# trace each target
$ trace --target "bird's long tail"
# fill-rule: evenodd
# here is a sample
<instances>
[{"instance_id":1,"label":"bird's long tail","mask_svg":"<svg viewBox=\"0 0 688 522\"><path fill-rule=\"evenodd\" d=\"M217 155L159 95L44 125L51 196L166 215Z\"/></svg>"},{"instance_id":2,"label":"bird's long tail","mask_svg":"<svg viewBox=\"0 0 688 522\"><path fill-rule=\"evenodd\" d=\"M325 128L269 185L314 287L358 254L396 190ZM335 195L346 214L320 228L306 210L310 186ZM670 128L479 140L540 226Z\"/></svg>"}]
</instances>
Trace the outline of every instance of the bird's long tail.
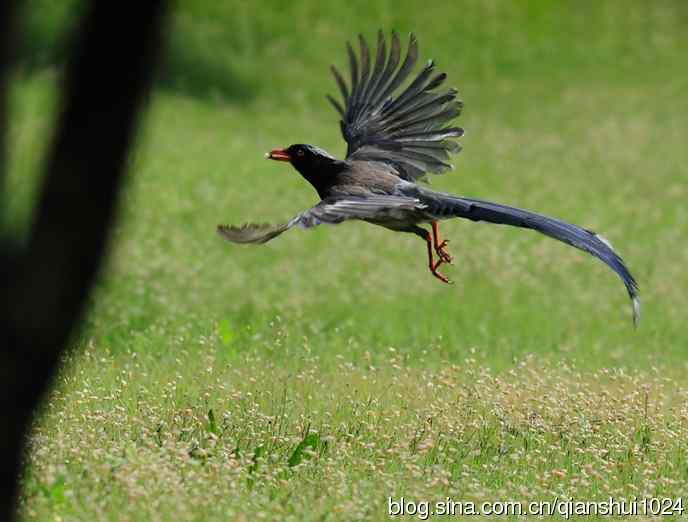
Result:
<instances>
[{"instance_id":1,"label":"bird's long tail","mask_svg":"<svg viewBox=\"0 0 688 522\"><path fill-rule=\"evenodd\" d=\"M634 326L638 324L640 313L640 304L638 296L638 285L622 259L613 249L609 241L592 231L552 218L517 208L485 201L443 194L439 197L422 198L432 214L440 217L459 217L476 221L482 221L531 229L568 244L595 256L609 266L622 280L632 301Z\"/></svg>"}]
</instances>

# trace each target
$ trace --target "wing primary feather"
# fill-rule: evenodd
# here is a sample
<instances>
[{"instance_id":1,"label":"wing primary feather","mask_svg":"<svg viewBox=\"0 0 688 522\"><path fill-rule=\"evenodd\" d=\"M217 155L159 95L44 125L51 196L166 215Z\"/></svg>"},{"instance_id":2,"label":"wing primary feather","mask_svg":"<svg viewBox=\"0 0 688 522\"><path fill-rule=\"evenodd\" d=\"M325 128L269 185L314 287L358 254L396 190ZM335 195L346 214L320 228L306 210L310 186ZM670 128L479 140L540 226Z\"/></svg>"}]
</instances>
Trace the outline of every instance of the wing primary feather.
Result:
<instances>
[{"instance_id":1,"label":"wing primary feather","mask_svg":"<svg viewBox=\"0 0 688 522\"><path fill-rule=\"evenodd\" d=\"M361 69L360 86L362 92L365 87L369 78L370 70L370 51L367 43L363 35L359 33L358 37L359 39L359 43L361 58Z\"/></svg>"},{"instance_id":2,"label":"wing primary feather","mask_svg":"<svg viewBox=\"0 0 688 522\"><path fill-rule=\"evenodd\" d=\"M406 79L416 63L418 55L418 47L415 35L411 33L406 57L402 65L395 76L386 87L380 97L380 101L385 99Z\"/></svg>"},{"instance_id":3,"label":"wing primary feather","mask_svg":"<svg viewBox=\"0 0 688 522\"><path fill-rule=\"evenodd\" d=\"M349 102L348 107L349 110L352 110L355 99L357 89L358 85L358 65L356 57L350 42L346 42L347 50L349 58L350 65L351 83L351 93Z\"/></svg>"},{"instance_id":4,"label":"wing primary feather","mask_svg":"<svg viewBox=\"0 0 688 522\"><path fill-rule=\"evenodd\" d=\"M290 228L291 224L281 224L277 225L263 224L247 223L239 226L218 225L217 230L222 237L232 242L244 244L262 244L267 242Z\"/></svg>"},{"instance_id":5,"label":"wing primary feather","mask_svg":"<svg viewBox=\"0 0 688 522\"><path fill-rule=\"evenodd\" d=\"M378 33L377 50L374 68L365 90L362 95L362 99L365 100L373 109L373 100L371 99L374 94L380 79L385 64L386 56L386 44L383 32L379 29Z\"/></svg>"},{"instance_id":6,"label":"wing primary feather","mask_svg":"<svg viewBox=\"0 0 688 522\"><path fill-rule=\"evenodd\" d=\"M447 92L447 93L430 97L427 101L419 100L417 103L409 105L409 109L384 119L385 123L389 124L406 121L418 115L424 111L435 106L441 106L455 99L455 93L451 92Z\"/></svg>"},{"instance_id":7,"label":"wing primary feather","mask_svg":"<svg viewBox=\"0 0 688 522\"><path fill-rule=\"evenodd\" d=\"M464 135L464 130L459 127L450 127L448 128L432 131L428 131L401 133L394 136L394 140L402 142L410 140L417 140L421 139L427 141L440 141L449 138L458 138Z\"/></svg>"},{"instance_id":8,"label":"wing primary feather","mask_svg":"<svg viewBox=\"0 0 688 522\"><path fill-rule=\"evenodd\" d=\"M382 99L384 94L384 89L398 66L401 54L401 50L399 38L395 31L393 33L390 48L390 55L384 70L377 84L374 96L371 100L371 104L376 107Z\"/></svg>"},{"instance_id":9,"label":"wing primary feather","mask_svg":"<svg viewBox=\"0 0 688 522\"><path fill-rule=\"evenodd\" d=\"M447 141L435 142L409 142L403 143L403 147L413 150L417 149L433 151L437 150L446 153L446 157L449 157L449 154L454 154L460 151L461 146L457 142L446 140Z\"/></svg>"},{"instance_id":10,"label":"wing primary feather","mask_svg":"<svg viewBox=\"0 0 688 522\"><path fill-rule=\"evenodd\" d=\"M344 109L340 103L330 95L325 95L328 100L333 106L335 108L342 118L346 115Z\"/></svg>"},{"instance_id":11,"label":"wing primary feather","mask_svg":"<svg viewBox=\"0 0 688 522\"><path fill-rule=\"evenodd\" d=\"M397 110L403 107L406 102L424 90L424 85L423 85L434 69L434 63L430 60L417 76L401 94L388 106L383 109L383 114L386 115L392 114Z\"/></svg>"},{"instance_id":12,"label":"wing primary feather","mask_svg":"<svg viewBox=\"0 0 688 522\"><path fill-rule=\"evenodd\" d=\"M446 73L442 72L437 75L428 83L424 89L425 93L431 91L443 84L447 77Z\"/></svg>"},{"instance_id":13,"label":"wing primary feather","mask_svg":"<svg viewBox=\"0 0 688 522\"><path fill-rule=\"evenodd\" d=\"M331 66L331 71L339 88L341 94L343 98L344 103L348 105L349 99L349 92L345 82L343 78L335 66Z\"/></svg>"},{"instance_id":14,"label":"wing primary feather","mask_svg":"<svg viewBox=\"0 0 688 522\"><path fill-rule=\"evenodd\" d=\"M430 128L435 128L444 122L452 119L460 114L460 105L456 104L448 104L448 105L438 107L433 111L424 115L420 118L413 120L407 120L389 127L388 131L391 136L393 136L395 132L402 130L412 131L419 127L423 128L431 123L433 124Z\"/></svg>"},{"instance_id":15,"label":"wing primary feather","mask_svg":"<svg viewBox=\"0 0 688 522\"><path fill-rule=\"evenodd\" d=\"M353 121L357 120L358 115L362 112L364 99L363 94L367 86L369 74L370 74L370 52L366 41L362 34L358 35L360 54L360 66L361 68L359 82L357 87L352 93L352 112L349 118Z\"/></svg>"},{"instance_id":16,"label":"wing primary feather","mask_svg":"<svg viewBox=\"0 0 688 522\"><path fill-rule=\"evenodd\" d=\"M423 152L419 152L407 149L403 149L399 151L395 151L395 155L403 158L421 162L441 171L451 169L451 165L430 154Z\"/></svg>"}]
</instances>

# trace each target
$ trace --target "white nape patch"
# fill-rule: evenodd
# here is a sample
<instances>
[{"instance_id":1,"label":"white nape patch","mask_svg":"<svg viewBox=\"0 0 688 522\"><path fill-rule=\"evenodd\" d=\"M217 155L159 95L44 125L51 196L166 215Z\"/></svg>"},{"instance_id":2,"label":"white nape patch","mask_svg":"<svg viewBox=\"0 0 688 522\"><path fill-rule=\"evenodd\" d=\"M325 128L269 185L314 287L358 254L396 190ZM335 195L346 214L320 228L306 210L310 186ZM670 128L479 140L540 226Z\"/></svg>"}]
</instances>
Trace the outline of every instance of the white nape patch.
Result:
<instances>
[{"instance_id":1,"label":"white nape patch","mask_svg":"<svg viewBox=\"0 0 688 522\"><path fill-rule=\"evenodd\" d=\"M595 237L598 239L611 249L614 250L614 249L610 241L603 236L599 234L595 233Z\"/></svg>"},{"instance_id":2,"label":"white nape patch","mask_svg":"<svg viewBox=\"0 0 688 522\"><path fill-rule=\"evenodd\" d=\"M640 302L638 297L636 296L637 297L633 297L632 301L633 309L633 318L634 326L637 327L640 319Z\"/></svg>"}]
</instances>

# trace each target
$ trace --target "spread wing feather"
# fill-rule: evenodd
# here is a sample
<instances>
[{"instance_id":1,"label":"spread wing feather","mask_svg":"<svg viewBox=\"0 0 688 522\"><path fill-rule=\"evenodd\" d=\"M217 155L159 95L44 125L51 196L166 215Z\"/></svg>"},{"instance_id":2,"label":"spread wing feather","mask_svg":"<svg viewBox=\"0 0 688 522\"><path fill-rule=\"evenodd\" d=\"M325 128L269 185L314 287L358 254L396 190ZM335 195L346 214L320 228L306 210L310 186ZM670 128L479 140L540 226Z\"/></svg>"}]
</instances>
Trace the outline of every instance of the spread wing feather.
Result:
<instances>
[{"instance_id":1,"label":"spread wing feather","mask_svg":"<svg viewBox=\"0 0 688 522\"><path fill-rule=\"evenodd\" d=\"M387 216L396 212L421 210L426 207L415 198L399 196L374 195L363 197L329 198L323 200L313 207L296 216L287 223L277 225L248 223L238 226L218 225L218 233L224 238L235 243L250 244L262 244L267 242L293 227L310 228L322 223L329 224L337 224L349 219L370 220L383 220Z\"/></svg>"},{"instance_id":2,"label":"spread wing feather","mask_svg":"<svg viewBox=\"0 0 688 522\"><path fill-rule=\"evenodd\" d=\"M359 35L359 61L351 44L347 43L350 74L350 88L336 67L331 68L342 98L341 104L331 96L327 97L339 114L342 134L348 145L346 159L384 162L392 166L401 178L411 181L422 179L427 172L440 173L453 167L448 161L449 155L461 151L455 140L464 134L461 128L448 126L449 122L460 114L463 104L456 99L457 90L435 92L446 80L446 73L434 74L435 64L430 60L399 94L395 94L409 77L418 59L418 45L415 36L411 33L406 57L400 67L401 47L397 34L393 32L388 57L384 35L379 31L374 63L371 70L371 54L367 42Z\"/></svg>"}]
</instances>

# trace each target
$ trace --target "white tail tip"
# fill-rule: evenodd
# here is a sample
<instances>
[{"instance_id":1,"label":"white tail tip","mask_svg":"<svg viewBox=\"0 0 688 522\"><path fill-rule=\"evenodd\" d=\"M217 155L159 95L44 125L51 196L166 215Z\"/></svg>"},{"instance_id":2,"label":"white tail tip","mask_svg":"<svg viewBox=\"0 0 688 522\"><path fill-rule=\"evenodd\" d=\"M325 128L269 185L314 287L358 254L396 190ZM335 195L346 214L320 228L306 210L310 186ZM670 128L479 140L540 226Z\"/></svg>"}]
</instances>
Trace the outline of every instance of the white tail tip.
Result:
<instances>
[{"instance_id":1,"label":"white tail tip","mask_svg":"<svg viewBox=\"0 0 688 522\"><path fill-rule=\"evenodd\" d=\"M632 299L633 313L633 319L634 327L638 328L638 324L640 319L640 302L638 297L634 296Z\"/></svg>"}]
</instances>

